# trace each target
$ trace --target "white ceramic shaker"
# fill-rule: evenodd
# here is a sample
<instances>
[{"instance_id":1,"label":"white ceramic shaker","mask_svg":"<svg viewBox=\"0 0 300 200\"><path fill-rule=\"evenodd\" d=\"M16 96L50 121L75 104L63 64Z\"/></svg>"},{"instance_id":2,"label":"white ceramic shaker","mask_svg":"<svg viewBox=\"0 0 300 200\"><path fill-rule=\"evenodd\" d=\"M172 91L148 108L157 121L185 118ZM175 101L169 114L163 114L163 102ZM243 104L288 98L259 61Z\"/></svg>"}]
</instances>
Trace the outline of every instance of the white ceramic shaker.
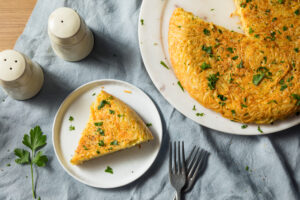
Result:
<instances>
[{"instance_id":1,"label":"white ceramic shaker","mask_svg":"<svg viewBox=\"0 0 300 200\"><path fill-rule=\"evenodd\" d=\"M44 76L41 67L26 56L14 50L7 50L0 52L0 84L7 94L13 98L19 100L23 100L28 99L36 95L40 90L43 84L44 80Z\"/></svg>"},{"instance_id":2,"label":"white ceramic shaker","mask_svg":"<svg viewBox=\"0 0 300 200\"><path fill-rule=\"evenodd\" d=\"M73 9L65 7L61 7L52 12L48 20L48 33L51 43L53 49L56 54L63 59L69 61L78 61L86 57L92 51L94 43L94 38L92 33L78 13L73 10Z\"/></svg>"}]
</instances>

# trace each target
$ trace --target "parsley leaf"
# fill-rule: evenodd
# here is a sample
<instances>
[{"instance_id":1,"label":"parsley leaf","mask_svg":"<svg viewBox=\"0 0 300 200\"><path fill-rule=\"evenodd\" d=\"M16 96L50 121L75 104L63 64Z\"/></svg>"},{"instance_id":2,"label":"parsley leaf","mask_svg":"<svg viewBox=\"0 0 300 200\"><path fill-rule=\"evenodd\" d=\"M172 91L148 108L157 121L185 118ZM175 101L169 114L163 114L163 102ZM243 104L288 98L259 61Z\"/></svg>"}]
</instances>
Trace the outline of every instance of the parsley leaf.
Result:
<instances>
[{"instance_id":1,"label":"parsley leaf","mask_svg":"<svg viewBox=\"0 0 300 200\"><path fill-rule=\"evenodd\" d=\"M203 70L211 68L210 64L207 64L205 61L201 66L202 71Z\"/></svg>"},{"instance_id":2,"label":"parsley leaf","mask_svg":"<svg viewBox=\"0 0 300 200\"><path fill-rule=\"evenodd\" d=\"M113 174L113 170L110 166L107 166L106 170L105 168L105 172Z\"/></svg>"},{"instance_id":3,"label":"parsley leaf","mask_svg":"<svg viewBox=\"0 0 300 200\"><path fill-rule=\"evenodd\" d=\"M243 129L244 129L248 127L249 126L245 124L240 127Z\"/></svg>"},{"instance_id":4,"label":"parsley leaf","mask_svg":"<svg viewBox=\"0 0 300 200\"><path fill-rule=\"evenodd\" d=\"M196 113L196 116L202 116L200 117L204 116L204 113Z\"/></svg>"},{"instance_id":5,"label":"parsley leaf","mask_svg":"<svg viewBox=\"0 0 300 200\"><path fill-rule=\"evenodd\" d=\"M34 164L39 167L44 167L48 161L47 155L43 155L42 151L39 151L36 153L37 150L45 146L46 144L47 136L42 134L41 127L37 126L30 130L30 134L24 134L23 140L22 143L26 146L31 149L31 155L29 151L22 149L17 148L13 151L18 158L14 161L18 164L30 164L31 170L32 190L33 199L36 199L33 172L33 166Z\"/></svg>"},{"instance_id":6,"label":"parsley leaf","mask_svg":"<svg viewBox=\"0 0 300 200\"><path fill-rule=\"evenodd\" d=\"M245 67L243 65L243 61L242 61L237 65L237 69L238 67L239 69Z\"/></svg>"},{"instance_id":7,"label":"parsley leaf","mask_svg":"<svg viewBox=\"0 0 300 200\"><path fill-rule=\"evenodd\" d=\"M210 36L210 31L206 29L203 30L203 31L205 35Z\"/></svg>"},{"instance_id":8,"label":"parsley leaf","mask_svg":"<svg viewBox=\"0 0 300 200\"><path fill-rule=\"evenodd\" d=\"M98 105L98 110L99 110L105 106L106 104L110 105L109 101L105 100L102 100L100 103L99 107Z\"/></svg>"},{"instance_id":9,"label":"parsley leaf","mask_svg":"<svg viewBox=\"0 0 300 200\"><path fill-rule=\"evenodd\" d=\"M292 96L296 101L297 99L297 101L296 105L299 106L300 106L300 95L296 94L292 94Z\"/></svg>"},{"instance_id":10,"label":"parsley leaf","mask_svg":"<svg viewBox=\"0 0 300 200\"><path fill-rule=\"evenodd\" d=\"M113 110L109 110L110 115L111 114L115 114L115 111Z\"/></svg>"},{"instance_id":11,"label":"parsley leaf","mask_svg":"<svg viewBox=\"0 0 300 200\"><path fill-rule=\"evenodd\" d=\"M263 132L260 127L259 125L258 127L258 131L261 133L263 133Z\"/></svg>"},{"instance_id":12,"label":"parsley leaf","mask_svg":"<svg viewBox=\"0 0 300 200\"><path fill-rule=\"evenodd\" d=\"M265 75L264 73L258 73L260 74L253 75L253 77L252 81L254 85L257 85L261 82Z\"/></svg>"},{"instance_id":13,"label":"parsley leaf","mask_svg":"<svg viewBox=\"0 0 300 200\"><path fill-rule=\"evenodd\" d=\"M183 92L184 90L184 89L179 80L177 83L181 89Z\"/></svg>"},{"instance_id":14,"label":"parsley leaf","mask_svg":"<svg viewBox=\"0 0 300 200\"><path fill-rule=\"evenodd\" d=\"M26 150L22 149L18 149L18 148L14 150L15 155L18 157L20 157L14 161L17 163L18 164L29 164L30 162L30 153Z\"/></svg>"},{"instance_id":15,"label":"parsley leaf","mask_svg":"<svg viewBox=\"0 0 300 200\"><path fill-rule=\"evenodd\" d=\"M217 74L210 74L208 78L207 76L208 83L208 87L212 90L214 90L216 85L216 82L220 79L218 78L219 74L220 73L215 73Z\"/></svg>"},{"instance_id":16,"label":"parsley leaf","mask_svg":"<svg viewBox=\"0 0 300 200\"><path fill-rule=\"evenodd\" d=\"M40 167L44 167L48 161L48 160L47 156L43 155L42 151L38 151L36 155L34 157L32 161L33 163Z\"/></svg>"},{"instance_id":17,"label":"parsley leaf","mask_svg":"<svg viewBox=\"0 0 300 200\"><path fill-rule=\"evenodd\" d=\"M73 115L72 117L71 115L69 118L69 121L73 121L74 119Z\"/></svg>"},{"instance_id":18,"label":"parsley leaf","mask_svg":"<svg viewBox=\"0 0 300 200\"><path fill-rule=\"evenodd\" d=\"M169 67L162 61L159 63L167 69L169 69Z\"/></svg>"},{"instance_id":19,"label":"parsley leaf","mask_svg":"<svg viewBox=\"0 0 300 200\"><path fill-rule=\"evenodd\" d=\"M36 128L30 130L30 136L27 134L24 135L22 143L26 146L30 148L30 149L34 151L38 149L39 148L44 147L42 146L46 145L46 139L47 139L46 135L42 135L42 132L39 126L34 127Z\"/></svg>"},{"instance_id":20,"label":"parsley leaf","mask_svg":"<svg viewBox=\"0 0 300 200\"><path fill-rule=\"evenodd\" d=\"M103 124L103 122L95 122L94 125L97 126L102 126Z\"/></svg>"},{"instance_id":21,"label":"parsley leaf","mask_svg":"<svg viewBox=\"0 0 300 200\"><path fill-rule=\"evenodd\" d=\"M116 140L115 140L111 142L110 145L118 145L118 141Z\"/></svg>"},{"instance_id":22,"label":"parsley leaf","mask_svg":"<svg viewBox=\"0 0 300 200\"><path fill-rule=\"evenodd\" d=\"M146 125L147 127L151 127L152 125L152 123L147 123Z\"/></svg>"},{"instance_id":23,"label":"parsley leaf","mask_svg":"<svg viewBox=\"0 0 300 200\"><path fill-rule=\"evenodd\" d=\"M70 132L71 131L75 130L75 126L71 125L69 127Z\"/></svg>"}]
</instances>

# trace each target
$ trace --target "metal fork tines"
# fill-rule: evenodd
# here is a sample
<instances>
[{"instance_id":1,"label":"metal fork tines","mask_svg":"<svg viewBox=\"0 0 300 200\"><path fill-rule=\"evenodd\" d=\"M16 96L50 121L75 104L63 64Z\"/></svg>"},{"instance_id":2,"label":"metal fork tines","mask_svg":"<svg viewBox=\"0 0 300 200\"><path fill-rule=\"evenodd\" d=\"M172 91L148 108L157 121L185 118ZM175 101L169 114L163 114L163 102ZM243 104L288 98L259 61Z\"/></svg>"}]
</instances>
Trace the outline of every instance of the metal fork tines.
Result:
<instances>
[{"instance_id":1,"label":"metal fork tines","mask_svg":"<svg viewBox=\"0 0 300 200\"><path fill-rule=\"evenodd\" d=\"M209 153L199 147L194 146L186 161L187 169L187 178L186 182L187 182L183 189L184 194L192 189L199 174L201 174L204 170L208 160ZM176 196L175 195L174 200L176 200Z\"/></svg>"},{"instance_id":2,"label":"metal fork tines","mask_svg":"<svg viewBox=\"0 0 300 200\"><path fill-rule=\"evenodd\" d=\"M181 200L181 191L184 186L185 186L186 182L186 168L185 164L184 147L184 142L181 142L181 146L179 141L178 141L176 146L176 142L174 142L174 157L173 162L174 168L172 165L172 144L170 141L170 146L169 165L169 174L171 185L175 188L177 195L177 200ZM176 155L176 151L177 149L177 153Z\"/></svg>"},{"instance_id":3,"label":"metal fork tines","mask_svg":"<svg viewBox=\"0 0 300 200\"><path fill-rule=\"evenodd\" d=\"M188 171L187 178L187 184L184 188L184 192L187 192L191 190L196 180L198 175L202 172L206 164L209 154L208 152L204 150L199 148L198 146L197 150L195 145L187 160L187 173Z\"/></svg>"}]
</instances>

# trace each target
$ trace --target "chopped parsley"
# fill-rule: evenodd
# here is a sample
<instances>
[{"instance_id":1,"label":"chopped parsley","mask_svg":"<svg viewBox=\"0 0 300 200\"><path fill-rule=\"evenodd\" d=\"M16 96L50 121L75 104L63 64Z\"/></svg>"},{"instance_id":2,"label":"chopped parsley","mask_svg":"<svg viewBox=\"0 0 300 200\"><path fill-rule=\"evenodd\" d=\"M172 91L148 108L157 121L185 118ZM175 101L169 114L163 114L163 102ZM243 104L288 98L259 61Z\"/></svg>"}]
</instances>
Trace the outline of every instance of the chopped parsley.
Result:
<instances>
[{"instance_id":1,"label":"chopped parsley","mask_svg":"<svg viewBox=\"0 0 300 200\"><path fill-rule=\"evenodd\" d=\"M300 106L300 95L296 94L292 94L292 96L296 101L297 99L297 101L296 105L299 106Z\"/></svg>"},{"instance_id":2,"label":"chopped parsley","mask_svg":"<svg viewBox=\"0 0 300 200\"><path fill-rule=\"evenodd\" d=\"M110 145L118 145L118 141L116 140L115 140L111 142Z\"/></svg>"},{"instance_id":3,"label":"chopped parsley","mask_svg":"<svg viewBox=\"0 0 300 200\"><path fill-rule=\"evenodd\" d=\"M117 115L120 119L120 117L124 117L124 114L119 114Z\"/></svg>"},{"instance_id":4,"label":"chopped parsley","mask_svg":"<svg viewBox=\"0 0 300 200\"><path fill-rule=\"evenodd\" d=\"M238 56L234 56L233 58L232 56L232 60L234 60L238 59Z\"/></svg>"},{"instance_id":5,"label":"chopped parsley","mask_svg":"<svg viewBox=\"0 0 300 200\"><path fill-rule=\"evenodd\" d=\"M229 47L227 49L225 49L231 53L233 53L233 48Z\"/></svg>"},{"instance_id":6,"label":"chopped parsley","mask_svg":"<svg viewBox=\"0 0 300 200\"><path fill-rule=\"evenodd\" d=\"M109 110L110 115L111 114L115 114L115 111L113 110Z\"/></svg>"},{"instance_id":7,"label":"chopped parsley","mask_svg":"<svg viewBox=\"0 0 300 200\"><path fill-rule=\"evenodd\" d=\"M263 58L266 65L267 61L267 57L265 56Z\"/></svg>"},{"instance_id":8,"label":"chopped parsley","mask_svg":"<svg viewBox=\"0 0 300 200\"><path fill-rule=\"evenodd\" d=\"M169 67L162 61L159 63L167 69L169 69Z\"/></svg>"},{"instance_id":9,"label":"chopped parsley","mask_svg":"<svg viewBox=\"0 0 300 200\"><path fill-rule=\"evenodd\" d=\"M99 128L98 127L97 131L100 135L104 136L104 132L105 133L103 129Z\"/></svg>"},{"instance_id":10,"label":"chopped parsley","mask_svg":"<svg viewBox=\"0 0 300 200\"><path fill-rule=\"evenodd\" d=\"M270 104L273 103L278 104L276 100L272 100L270 101L266 104Z\"/></svg>"},{"instance_id":11,"label":"chopped parsley","mask_svg":"<svg viewBox=\"0 0 300 200\"><path fill-rule=\"evenodd\" d=\"M100 154L100 151L98 150L95 152L98 154Z\"/></svg>"},{"instance_id":12,"label":"chopped parsley","mask_svg":"<svg viewBox=\"0 0 300 200\"><path fill-rule=\"evenodd\" d=\"M83 146L84 150L88 150L88 149L84 144Z\"/></svg>"},{"instance_id":13,"label":"chopped parsley","mask_svg":"<svg viewBox=\"0 0 300 200\"><path fill-rule=\"evenodd\" d=\"M234 116L236 113L236 111L235 110L231 110L231 112Z\"/></svg>"},{"instance_id":14,"label":"chopped parsley","mask_svg":"<svg viewBox=\"0 0 300 200\"><path fill-rule=\"evenodd\" d=\"M246 166L245 169L247 171L249 171L249 166Z\"/></svg>"},{"instance_id":15,"label":"chopped parsley","mask_svg":"<svg viewBox=\"0 0 300 200\"><path fill-rule=\"evenodd\" d=\"M105 106L106 104L110 105L110 103L106 100L102 100L100 103L99 107L98 105L98 110L99 110Z\"/></svg>"},{"instance_id":16,"label":"chopped parsley","mask_svg":"<svg viewBox=\"0 0 300 200\"><path fill-rule=\"evenodd\" d=\"M74 119L73 115L72 117L71 115L69 118L69 121L73 121Z\"/></svg>"},{"instance_id":17,"label":"chopped parsley","mask_svg":"<svg viewBox=\"0 0 300 200\"><path fill-rule=\"evenodd\" d=\"M144 26L144 19L142 19L140 21L142 26L143 24Z\"/></svg>"},{"instance_id":18,"label":"chopped parsley","mask_svg":"<svg viewBox=\"0 0 300 200\"><path fill-rule=\"evenodd\" d=\"M95 96L96 94L97 93L93 93L92 96Z\"/></svg>"},{"instance_id":19,"label":"chopped parsley","mask_svg":"<svg viewBox=\"0 0 300 200\"><path fill-rule=\"evenodd\" d=\"M247 105L243 104L241 104L241 107L245 107L243 108L249 107Z\"/></svg>"},{"instance_id":20,"label":"chopped parsley","mask_svg":"<svg viewBox=\"0 0 300 200\"><path fill-rule=\"evenodd\" d=\"M283 4L284 2L284 0L278 0L278 3Z\"/></svg>"},{"instance_id":21,"label":"chopped parsley","mask_svg":"<svg viewBox=\"0 0 300 200\"><path fill-rule=\"evenodd\" d=\"M299 15L300 12L298 8L294 13L297 15Z\"/></svg>"},{"instance_id":22,"label":"chopped parsley","mask_svg":"<svg viewBox=\"0 0 300 200\"><path fill-rule=\"evenodd\" d=\"M252 34L254 31L250 26L249 30L249 34Z\"/></svg>"},{"instance_id":23,"label":"chopped parsley","mask_svg":"<svg viewBox=\"0 0 300 200\"><path fill-rule=\"evenodd\" d=\"M217 82L219 80L218 75L219 77L219 72L215 73L217 74L210 74L208 78L207 76L208 83L208 87L212 90L214 90Z\"/></svg>"},{"instance_id":24,"label":"chopped parsley","mask_svg":"<svg viewBox=\"0 0 300 200\"><path fill-rule=\"evenodd\" d=\"M263 133L263 132L260 127L259 125L258 127L258 131L261 133Z\"/></svg>"},{"instance_id":25,"label":"chopped parsley","mask_svg":"<svg viewBox=\"0 0 300 200\"><path fill-rule=\"evenodd\" d=\"M283 27L283 31L289 30L288 29L288 27L284 26Z\"/></svg>"},{"instance_id":26,"label":"chopped parsley","mask_svg":"<svg viewBox=\"0 0 300 200\"><path fill-rule=\"evenodd\" d=\"M285 90L288 86L285 84L281 86L280 91L281 91Z\"/></svg>"},{"instance_id":27,"label":"chopped parsley","mask_svg":"<svg viewBox=\"0 0 300 200\"><path fill-rule=\"evenodd\" d=\"M228 98L223 95L218 94L220 95L216 96L222 101L226 101L227 99Z\"/></svg>"},{"instance_id":28,"label":"chopped parsley","mask_svg":"<svg viewBox=\"0 0 300 200\"><path fill-rule=\"evenodd\" d=\"M99 146L104 146L105 145L103 140L100 140L98 143Z\"/></svg>"},{"instance_id":29,"label":"chopped parsley","mask_svg":"<svg viewBox=\"0 0 300 200\"><path fill-rule=\"evenodd\" d=\"M255 34L254 36L255 38L259 38L259 34Z\"/></svg>"},{"instance_id":30,"label":"chopped parsley","mask_svg":"<svg viewBox=\"0 0 300 200\"><path fill-rule=\"evenodd\" d=\"M75 126L71 125L70 124L69 129L70 131L74 131L75 130Z\"/></svg>"},{"instance_id":31,"label":"chopped parsley","mask_svg":"<svg viewBox=\"0 0 300 200\"><path fill-rule=\"evenodd\" d=\"M272 20L272 22L276 21L277 19L275 16Z\"/></svg>"},{"instance_id":32,"label":"chopped parsley","mask_svg":"<svg viewBox=\"0 0 300 200\"><path fill-rule=\"evenodd\" d=\"M146 125L147 127L151 127L152 125L152 123L147 123Z\"/></svg>"},{"instance_id":33,"label":"chopped parsley","mask_svg":"<svg viewBox=\"0 0 300 200\"><path fill-rule=\"evenodd\" d=\"M263 79L265 76L265 74L263 73L258 73L260 74L253 75L253 77L252 81L254 85L258 85Z\"/></svg>"},{"instance_id":34,"label":"chopped parsley","mask_svg":"<svg viewBox=\"0 0 300 200\"><path fill-rule=\"evenodd\" d=\"M196 111L194 110L196 110L196 106L194 105L192 110Z\"/></svg>"},{"instance_id":35,"label":"chopped parsley","mask_svg":"<svg viewBox=\"0 0 300 200\"><path fill-rule=\"evenodd\" d=\"M184 89L179 80L177 83L181 89L183 92L184 90Z\"/></svg>"},{"instance_id":36,"label":"chopped parsley","mask_svg":"<svg viewBox=\"0 0 300 200\"><path fill-rule=\"evenodd\" d=\"M237 65L237 69L238 67L239 69L245 67L243 65L243 61L241 59L241 62Z\"/></svg>"},{"instance_id":37,"label":"chopped parsley","mask_svg":"<svg viewBox=\"0 0 300 200\"><path fill-rule=\"evenodd\" d=\"M299 49L298 48L294 48L294 50L297 54L299 51Z\"/></svg>"},{"instance_id":38,"label":"chopped parsley","mask_svg":"<svg viewBox=\"0 0 300 200\"><path fill-rule=\"evenodd\" d=\"M8 167L10 167L12 165L9 163L5 165Z\"/></svg>"},{"instance_id":39,"label":"chopped parsley","mask_svg":"<svg viewBox=\"0 0 300 200\"><path fill-rule=\"evenodd\" d=\"M212 47L210 46L203 45L202 48L202 50L206 52L208 54L209 54L210 57L212 57Z\"/></svg>"},{"instance_id":40,"label":"chopped parsley","mask_svg":"<svg viewBox=\"0 0 300 200\"><path fill-rule=\"evenodd\" d=\"M200 117L204 116L204 113L196 113L196 116L202 116Z\"/></svg>"},{"instance_id":41,"label":"chopped parsley","mask_svg":"<svg viewBox=\"0 0 300 200\"><path fill-rule=\"evenodd\" d=\"M95 122L94 125L97 126L102 126L103 124L103 122Z\"/></svg>"},{"instance_id":42,"label":"chopped parsley","mask_svg":"<svg viewBox=\"0 0 300 200\"><path fill-rule=\"evenodd\" d=\"M286 36L286 38L290 41L292 41L291 36Z\"/></svg>"},{"instance_id":43,"label":"chopped parsley","mask_svg":"<svg viewBox=\"0 0 300 200\"><path fill-rule=\"evenodd\" d=\"M207 64L205 61L201 66L202 71L203 70L211 68L210 64Z\"/></svg>"},{"instance_id":44,"label":"chopped parsley","mask_svg":"<svg viewBox=\"0 0 300 200\"><path fill-rule=\"evenodd\" d=\"M210 36L210 31L206 29L203 30L203 31L205 35Z\"/></svg>"},{"instance_id":45,"label":"chopped parsley","mask_svg":"<svg viewBox=\"0 0 300 200\"><path fill-rule=\"evenodd\" d=\"M107 168L105 170L106 173L110 173L113 174L113 169L109 166L107 166Z\"/></svg>"},{"instance_id":46,"label":"chopped parsley","mask_svg":"<svg viewBox=\"0 0 300 200\"><path fill-rule=\"evenodd\" d=\"M249 126L245 124L240 127L243 129L244 129L248 127Z\"/></svg>"}]
</instances>

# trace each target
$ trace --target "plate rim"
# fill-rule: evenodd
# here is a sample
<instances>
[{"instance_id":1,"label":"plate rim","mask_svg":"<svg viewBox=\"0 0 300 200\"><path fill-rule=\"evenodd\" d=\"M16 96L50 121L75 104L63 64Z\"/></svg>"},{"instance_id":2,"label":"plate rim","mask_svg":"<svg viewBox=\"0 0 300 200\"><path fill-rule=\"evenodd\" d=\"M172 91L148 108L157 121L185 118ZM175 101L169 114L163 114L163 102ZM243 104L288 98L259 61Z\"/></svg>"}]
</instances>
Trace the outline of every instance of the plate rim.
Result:
<instances>
[{"instance_id":1,"label":"plate rim","mask_svg":"<svg viewBox=\"0 0 300 200\"><path fill-rule=\"evenodd\" d=\"M97 79L99 80L94 80L86 83L78 87L68 94L62 102L59 107L55 115L52 126L52 144L55 154L56 157L64 171L73 178L79 182L92 187L104 189L110 189L123 187L127 185L132 183L140 178L146 173L149 171L149 170L153 165L157 159L160 152L163 140L163 127L161 117L157 107L153 100L141 89L134 85L125 81L114 79ZM134 88L138 91L145 95L150 101L156 109L157 115L158 115L159 125L160 126L158 132L157 130L158 136L159 146L157 150L156 154L151 162L140 175L126 183L121 184L117 184L117 185L112 187L98 186L99 185L89 183L73 174L66 168L58 155L58 150L56 149L56 145L58 145L55 139L55 135L57 135L58 133L55 134L55 129L57 121L57 117L61 114L61 110L67 102L69 98L70 98L79 91L88 86L89 85L97 83L97 82L101 83L102 82L115 82L130 86Z\"/></svg>"},{"instance_id":2,"label":"plate rim","mask_svg":"<svg viewBox=\"0 0 300 200\"><path fill-rule=\"evenodd\" d=\"M192 118L182 109L181 109L173 99L169 97L166 91L161 91L159 86L159 82L155 81L157 79L155 78L154 77L154 72L151 72L150 68L151 64L145 60L148 60L144 58L146 57L145 49L145 44L144 46L142 42L143 27L142 29L143 24L139 23L138 24L138 39L141 56L147 72L151 80L155 86L162 96L166 99L169 104L186 117L190 119L196 123L207 128L218 131L222 133L224 133L234 135L249 136L266 135L279 132L285 130L289 129L300 124L300 121L297 121L285 127L278 127L277 129L264 131L263 133L255 132L246 133L242 133L242 128L240 132L230 132L229 130L225 130L217 126L213 126L202 123ZM146 18L144 14L146 7L145 5L150 2L144 1L143 0L140 10L138 22L139 22L143 19L144 21ZM168 1L162 1L163 4L161 13L165 12L166 5ZM163 45L161 39L163 38L160 38L159 42L163 49ZM262 126L266 124L264 124L255 124L257 127ZM156 1L152 2L157 4L158 0L154 0ZM163 56L162 54L161 58L165 58L164 54ZM198 104L205 108L206 107L202 106L198 101ZM283 121L288 119L290 118L288 118L279 121ZM160 28L162 23L160 19ZM166 58L168 62L170 61ZM176 76L175 76L177 80L178 80ZM244 123L240 123L241 125ZM162 37L161 34L160 37ZM189 93L188 94L190 97Z\"/></svg>"}]
</instances>

